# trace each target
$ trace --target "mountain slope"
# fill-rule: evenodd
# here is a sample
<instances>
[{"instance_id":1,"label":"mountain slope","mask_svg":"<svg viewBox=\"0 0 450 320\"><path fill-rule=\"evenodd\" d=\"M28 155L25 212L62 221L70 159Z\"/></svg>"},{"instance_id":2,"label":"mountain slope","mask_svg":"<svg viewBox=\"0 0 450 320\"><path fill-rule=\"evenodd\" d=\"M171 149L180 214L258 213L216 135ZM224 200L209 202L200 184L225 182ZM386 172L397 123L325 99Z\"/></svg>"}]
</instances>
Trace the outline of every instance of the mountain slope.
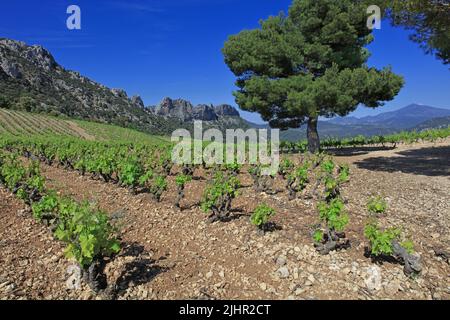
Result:
<instances>
[{"instance_id":1,"label":"mountain slope","mask_svg":"<svg viewBox=\"0 0 450 320\"><path fill-rule=\"evenodd\" d=\"M117 89L110 89L87 78L74 71L69 71L58 65L50 53L41 46L29 46L22 42L5 39L0 39L0 107L4 107L26 111L48 113L54 115L62 114L74 118L113 124L125 127L129 127L156 134L167 134L183 125L173 120L169 121L157 116L145 108L141 99L137 96L129 98L123 90Z\"/></svg>"},{"instance_id":2,"label":"mountain slope","mask_svg":"<svg viewBox=\"0 0 450 320\"><path fill-rule=\"evenodd\" d=\"M446 117L434 118L421 123L412 128L412 130L421 131L431 129L437 129L446 128L450 126L450 115Z\"/></svg>"},{"instance_id":3,"label":"mountain slope","mask_svg":"<svg viewBox=\"0 0 450 320\"><path fill-rule=\"evenodd\" d=\"M227 105L221 105L215 106L202 104L194 107L190 102L182 99L174 100L166 98L157 106L145 107L140 96L128 97L126 91L119 89L110 89L83 76L76 72L67 70L57 64L54 58L47 50L40 46L29 46L22 42L0 38L0 107L5 108L38 113L47 113L53 115L63 115L74 118L117 125L142 131L153 134L169 135L175 130L181 128L193 129L193 120L203 120L205 128L216 128L223 130L230 128L250 128L247 122L241 118L238 112L234 107Z\"/></svg>"}]
</instances>

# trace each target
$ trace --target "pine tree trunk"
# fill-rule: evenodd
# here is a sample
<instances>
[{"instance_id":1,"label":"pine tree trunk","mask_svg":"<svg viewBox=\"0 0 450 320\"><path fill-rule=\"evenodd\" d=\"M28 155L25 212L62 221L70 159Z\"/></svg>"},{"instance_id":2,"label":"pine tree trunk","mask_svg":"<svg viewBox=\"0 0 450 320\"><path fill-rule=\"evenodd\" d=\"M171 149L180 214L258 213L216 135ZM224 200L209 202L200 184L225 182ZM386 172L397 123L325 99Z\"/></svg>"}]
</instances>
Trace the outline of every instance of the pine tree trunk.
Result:
<instances>
[{"instance_id":1,"label":"pine tree trunk","mask_svg":"<svg viewBox=\"0 0 450 320\"><path fill-rule=\"evenodd\" d=\"M320 151L320 138L318 132L318 117L312 117L308 119L307 135L308 145L308 151L311 153L316 153Z\"/></svg>"}]
</instances>

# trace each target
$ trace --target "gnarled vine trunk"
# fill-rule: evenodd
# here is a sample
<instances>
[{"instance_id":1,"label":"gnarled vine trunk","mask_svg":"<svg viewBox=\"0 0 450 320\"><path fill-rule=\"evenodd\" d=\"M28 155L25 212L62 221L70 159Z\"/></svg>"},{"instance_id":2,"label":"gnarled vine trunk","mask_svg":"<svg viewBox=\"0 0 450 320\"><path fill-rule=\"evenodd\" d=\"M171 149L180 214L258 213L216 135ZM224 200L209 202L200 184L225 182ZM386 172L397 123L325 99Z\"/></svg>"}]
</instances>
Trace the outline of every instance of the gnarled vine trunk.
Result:
<instances>
[{"instance_id":1,"label":"gnarled vine trunk","mask_svg":"<svg viewBox=\"0 0 450 320\"><path fill-rule=\"evenodd\" d=\"M333 229L328 229L328 227L323 240L321 243L316 243L315 246L316 250L322 255L326 255L335 250L349 248L350 246L350 241L346 238L346 234L342 232L342 233L337 232Z\"/></svg>"},{"instance_id":2,"label":"gnarled vine trunk","mask_svg":"<svg viewBox=\"0 0 450 320\"><path fill-rule=\"evenodd\" d=\"M399 260L404 263L404 272L406 276L414 276L420 274L422 271L421 261L420 257L409 254L406 249L401 246L398 242L399 241L393 241L392 246L393 244L393 255Z\"/></svg>"},{"instance_id":3,"label":"gnarled vine trunk","mask_svg":"<svg viewBox=\"0 0 450 320\"><path fill-rule=\"evenodd\" d=\"M102 256L94 260L91 265L85 268L82 268L83 272L83 277L86 282L93 291L97 294L103 290L107 288L107 279L104 270L106 266L106 263Z\"/></svg>"},{"instance_id":4,"label":"gnarled vine trunk","mask_svg":"<svg viewBox=\"0 0 450 320\"><path fill-rule=\"evenodd\" d=\"M181 210L182 210L181 205L181 201L184 197L184 193L185 187L183 186L179 186L177 187L177 191L178 193L177 198L175 202L175 206Z\"/></svg>"},{"instance_id":5,"label":"gnarled vine trunk","mask_svg":"<svg viewBox=\"0 0 450 320\"><path fill-rule=\"evenodd\" d=\"M310 117L308 120L307 133L308 147L308 151L311 153L316 153L320 151L320 138L318 132L318 117Z\"/></svg>"}]
</instances>

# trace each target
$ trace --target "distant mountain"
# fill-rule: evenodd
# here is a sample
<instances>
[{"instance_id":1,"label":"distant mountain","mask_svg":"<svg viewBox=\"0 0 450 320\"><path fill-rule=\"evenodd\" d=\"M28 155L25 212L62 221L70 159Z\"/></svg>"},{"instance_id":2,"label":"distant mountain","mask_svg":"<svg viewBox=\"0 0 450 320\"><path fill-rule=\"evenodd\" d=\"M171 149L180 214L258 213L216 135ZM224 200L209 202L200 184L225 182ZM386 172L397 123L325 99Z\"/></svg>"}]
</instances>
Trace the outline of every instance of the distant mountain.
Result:
<instances>
[{"instance_id":1,"label":"distant mountain","mask_svg":"<svg viewBox=\"0 0 450 320\"><path fill-rule=\"evenodd\" d=\"M439 129L446 128L450 126L450 115L446 117L436 118L429 120L426 121L410 129L413 130L420 131L432 129Z\"/></svg>"},{"instance_id":2,"label":"distant mountain","mask_svg":"<svg viewBox=\"0 0 450 320\"><path fill-rule=\"evenodd\" d=\"M326 122L330 124L343 125L356 125L361 124L361 119L356 117L348 116L346 117L340 117L325 121Z\"/></svg>"},{"instance_id":3,"label":"distant mountain","mask_svg":"<svg viewBox=\"0 0 450 320\"><path fill-rule=\"evenodd\" d=\"M319 121L318 131L322 139L329 137L341 138L352 137L359 135L368 137L378 135L387 135L399 132L405 130L417 130L419 131L428 129L448 127L450 124L450 110L415 104L413 104L399 110L392 112L383 113L376 116L369 116L361 118L353 117L344 117L336 118L331 120ZM280 132L280 139L286 141L296 141L306 138L306 125L296 129L291 129Z\"/></svg>"},{"instance_id":4,"label":"distant mountain","mask_svg":"<svg viewBox=\"0 0 450 320\"><path fill-rule=\"evenodd\" d=\"M360 135L368 137L378 135L388 135L396 132L396 130L392 128L388 128L371 125L357 125L349 124L343 125L331 123L330 121L319 121L318 129L320 137L323 139L332 137L337 138L345 138L352 137ZM298 141L302 139L306 139L306 125L305 125L298 129L290 129L286 131L282 131L280 134L280 139L283 141Z\"/></svg>"},{"instance_id":5,"label":"distant mountain","mask_svg":"<svg viewBox=\"0 0 450 320\"><path fill-rule=\"evenodd\" d=\"M370 125L382 128L389 128L397 130L409 129L421 123L432 119L450 116L450 110L448 109L437 108L429 106L416 104L412 104L397 111L382 113L375 116L369 116L361 118L350 117L336 118L328 121L331 123L341 125Z\"/></svg>"}]
</instances>

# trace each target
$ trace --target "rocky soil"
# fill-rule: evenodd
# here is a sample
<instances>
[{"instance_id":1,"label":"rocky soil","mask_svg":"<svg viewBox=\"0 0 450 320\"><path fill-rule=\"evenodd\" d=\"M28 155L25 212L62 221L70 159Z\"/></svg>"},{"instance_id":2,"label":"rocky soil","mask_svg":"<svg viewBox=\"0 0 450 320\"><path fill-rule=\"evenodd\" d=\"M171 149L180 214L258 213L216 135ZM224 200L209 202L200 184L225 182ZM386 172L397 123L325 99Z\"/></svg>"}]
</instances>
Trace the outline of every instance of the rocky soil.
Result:
<instances>
[{"instance_id":1,"label":"rocky soil","mask_svg":"<svg viewBox=\"0 0 450 320\"><path fill-rule=\"evenodd\" d=\"M450 252L450 140L442 143L401 146L395 150L341 154L336 157L338 162L348 162L351 167L351 179L343 191L351 221L346 233L352 245L349 249L322 256L317 253L312 244L311 233L318 221L314 201L301 199L289 201L286 190L275 195L256 194L251 187L244 188L234 203L234 219L226 223L207 224L207 215L196 207L206 181L193 181L188 185L182 211L174 207L175 187L172 180L171 190L164 195L161 203L157 203L144 193L133 197L124 189L53 167L42 167L48 186L79 200L87 199L108 212L120 227L124 247L121 254L107 264L106 273L110 284L116 288L116 296L104 294L96 296L84 284L78 290L68 289L67 282L70 276L67 272L72 263L63 256L62 247L43 226L35 222L24 205L0 188L0 299L289 299L450 299L450 265L446 257L435 253ZM366 242L363 236L363 227L369 217L366 208L367 200L376 194L388 199L389 207L386 216L379 218L383 226L399 226L414 242L423 262L423 273L418 279L410 279L403 275L403 266L391 262L375 263L365 255ZM261 236L249 222L250 213L262 201L276 209L277 215L274 220L279 229ZM250 176L242 175L243 184L251 186Z\"/></svg>"}]
</instances>

